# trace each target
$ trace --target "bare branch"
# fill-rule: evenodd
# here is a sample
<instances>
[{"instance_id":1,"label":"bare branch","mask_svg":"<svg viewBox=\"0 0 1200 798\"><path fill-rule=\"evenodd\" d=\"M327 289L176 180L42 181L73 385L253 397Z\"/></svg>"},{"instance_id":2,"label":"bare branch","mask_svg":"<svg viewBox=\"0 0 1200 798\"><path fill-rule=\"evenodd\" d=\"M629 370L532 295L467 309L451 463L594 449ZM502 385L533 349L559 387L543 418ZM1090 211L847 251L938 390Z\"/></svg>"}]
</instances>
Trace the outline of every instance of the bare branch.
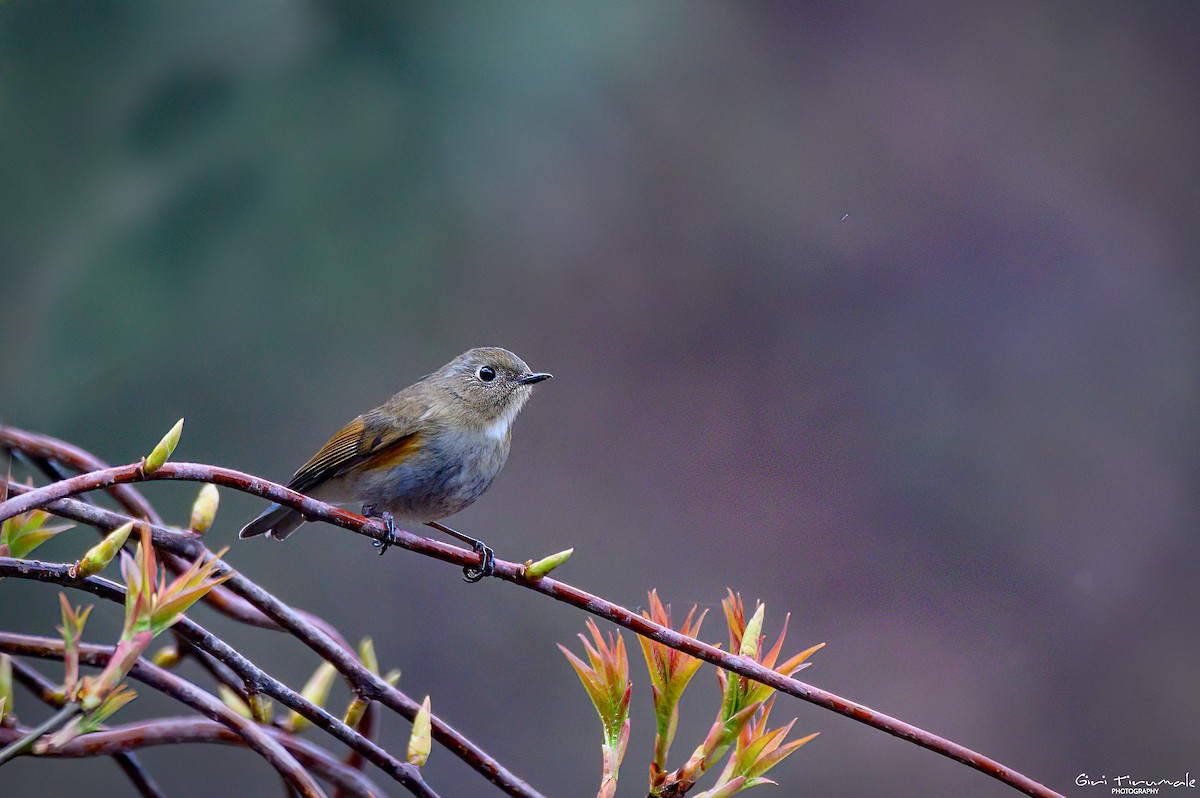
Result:
<instances>
[{"instance_id":1,"label":"bare branch","mask_svg":"<svg viewBox=\"0 0 1200 798\"><path fill-rule=\"evenodd\" d=\"M215 743L245 746L246 741L226 726L207 719L191 717L187 718L166 718L117 726L78 737L61 747L43 755L52 758L76 758L96 756L127 757L132 750L162 745L185 743ZM311 772L349 796L368 798L385 794L370 779L355 769L347 766L316 745L278 729L265 727L266 733L274 738ZM14 730L0 729L0 744L16 738L19 734Z\"/></svg>"},{"instance_id":2,"label":"bare branch","mask_svg":"<svg viewBox=\"0 0 1200 798\"><path fill-rule=\"evenodd\" d=\"M246 599L336 667L364 698L381 702L411 721L419 708L419 704L401 691L364 667L350 651L308 620L309 615L293 609L224 563L224 567L234 575L223 585ZM432 721L434 739L508 794L517 798L544 798L541 794L502 765L481 748L437 716ZM47 509L56 514L106 529L114 528L128 520L125 516L71 499L63 499L50 504ZM151 526L155 546L189 559L214 556L198 538L158 526ZM9 482L10 490L16 494L30 490L25 486ZM453 551L462 551L446 546Z\"/></svg>"},{"instance_id":3,"label":"bare branch","mask_svg":"<svg viewBox=\"0 0 1200 798\"><path fill-rule=\"evenodd\" d=\"M63 465L77 472L89 472L109 468L108 464L90 453L62 440L5 426L0 428L0 443L26 457L47 472L56 474L56 479L64 479ZM136 518L155 524L163 524L162 519L152 505L132 485L120 484L110 487L109 492L122 508Z\"/></svg>"},{"instance_id":4,"label":"bare branch","mask_svg":"<svg viewBox=\"0 0 1200 798\"><path fill-rule=\"evenodd\" d=\"M19 735L0 751L0 766L14 758L28 753L37 741L44 736L57 732L82 713L82 709L78 704L64 703L52 716L35 728L27 730L23 735Z\"/></svg>"},{"instance_id":5,"label":"bare branch","mask_svg":"<svg viewBox=\"0 0 1200 798\"><path fill-rule=\"evenodd\" d=\"M401 762L348 726L262 670L222 640L185 616L173 626L189 643L212 656L235 672L245 683L249 692L267 694L306 717L318 726L365 756L417 796L434 796L433 792L425 783L418 769L405 762ZM108 600L123 602L125 590L123 586L97 576L79 578L71 575L71 566L0 557L0 575L34 579L82 589Z\"/></svg>"},{"instance_id":6,"label":"bare branch","mask_svg":"<svg viewBox=\"0 0 1200 798\"><path fill-rule=\"evenodd\" d=\"M180 701L205 716L226 726L245 740L250 748L264 757L276 769L289 785L306 798L324 798L324 793L308 773L285 748L256 724L238 715L213 696L178 676L139 659L129 673L132 677ZM46 659L61 659L63 655L63 644L61 640L0 631L0 652ZM113 654L114 648L81 643L79 649L80 663L104 668Z\"/></svg>"},{"instance_id":7,"label":"bare branch","mask_svg":"<svg viewBox=\"0 0 1200 798\"><path fill-rule=\"evenodd\" d=\"M67 468L79 472L87 472L107 468L107 464L90 453L68 443L52 437L0 425L0 445L23 457L56 482L68 477ZM235 620L258 627L279 630L276 624L252 606L223 587L219 586L205 596L204 601L219 612ZM160 526L163 522L156 510L132 484L122 484L111 487L110 492L119 505L134 517ZM163 561L174 574L181 573L187 566L175 557L167 555ZM335 630L326 626L325 630L333 636L340 639ZM322 625L320 619L312 617L310 621Z\"/></svg>"},{"instance_id":8,"label":"bare branch","mask_svg":"<svg viewBox=\"0 0 1200 798\"><path fill-rule=\"evenodd\" d=\"M48 679L38 671L20 659L12 659L11 663L15 679L40 700L53 707L60 707L64 702L64 698L60 690ZM164 794L133 753L116 752L112 754L115 762L128 777L143 798L165 798Z\"/></svg>"},{"instance_id":9,"label":"bare branch","mask_svg":"<svg viewBox=\"0 0 1200 798\"><path fill-rule=\"evenodd\" d=\"M734 655L655 623L617 604L548 577L533 581L525 579L522 565L496 559L495 576L549 596L620 625L636 633L793 696L838 713L972 767L1031 796L1059 796L1045 786L978 752L858 703L768 669L750 658ZM280 485L231 469L192 463L168 463L146 478L135 464L104 469L29 491L0 503L0 519L79 493L125 483L159 479L209 482L247 492L299 510L307 520L321 520L363 535L460 566L480 566L480 554L399 530L389 538L385 525L311 498ZM331 659L345 675L357 681L365 670L356 661L340 663ZM410 719L415 715L416 706L394 705L385 691L378 698ZM230 581L230 589L244 596ZM267 613L282 623L281 619L268 609Z\"/></svg>"}]
</instances>

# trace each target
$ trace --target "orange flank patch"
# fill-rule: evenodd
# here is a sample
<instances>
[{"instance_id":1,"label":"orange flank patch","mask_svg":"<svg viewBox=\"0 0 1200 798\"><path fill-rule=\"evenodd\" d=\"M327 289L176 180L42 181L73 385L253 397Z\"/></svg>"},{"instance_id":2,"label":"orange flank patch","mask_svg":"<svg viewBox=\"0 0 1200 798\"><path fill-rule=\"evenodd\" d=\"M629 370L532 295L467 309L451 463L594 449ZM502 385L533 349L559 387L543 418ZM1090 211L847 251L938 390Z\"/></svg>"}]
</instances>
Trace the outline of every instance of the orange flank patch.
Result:
<instances>
[{"instance_id":1,"label":"orange flank patch","mask_svg":"<svg viewBox=\"0 0 1200 798\"><path fill-rule=\"evenodd\" d=\"M371 470L392 468L400 464L419 449L419 433L413 433L381 448L367 457L364 461L364 467Z\"/></svg>"}]
</instances>

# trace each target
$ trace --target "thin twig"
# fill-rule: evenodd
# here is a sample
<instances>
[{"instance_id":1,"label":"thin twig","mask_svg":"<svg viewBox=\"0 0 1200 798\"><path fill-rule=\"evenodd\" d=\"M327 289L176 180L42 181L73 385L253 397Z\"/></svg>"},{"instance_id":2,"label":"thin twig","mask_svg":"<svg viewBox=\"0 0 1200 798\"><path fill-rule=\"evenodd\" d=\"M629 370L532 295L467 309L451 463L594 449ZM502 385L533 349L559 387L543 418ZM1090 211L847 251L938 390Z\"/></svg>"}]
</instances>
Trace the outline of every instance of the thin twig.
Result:
<instances>
[{"instance_id":1,"label":"thin twig","mask_svg":"<svg viewBox=\"0 0 1200 798\"><path fill-rule=\"evenodd\" d=\"M309 774L284 747L258 725L234 712L213 696L178 676L143 660L138 659L129 673L133 678L177 699L205 716L226 726L243 738L251 749L262 756L294 787L306 798L326 798L324 793ZM0 631L0 652L21 656L31 656L46 659L61 659L63 655L63 642L55 639ZM79 662L103 668L111 658L114 648L89 644L79 644Z\"/></svg>"},{"instance_id":2,"label":"thin twig","mask_svg":"<svg viewBox=\"0 0 1200 798\"><path fill-rule=\"evenodd\" d=\"M106 463L90 453L59 439L6 426L0 425L0 448L27 456L34 465L56 481L65 478L64 466L79 472L89 472L109 467ZM282 631L278 625L243 599L233 594L221 585L204 596L203 601L231 619L257 627ZM156 510L132 484L114 485L110 492L120 505L133 516L156 525L163 525L162 520ZM350 645L330 626L316 616L308 616L308 620L317 625L349 649ZM176 575L188 565L169 553L163 559L165 565Z\"/></svg>"},{"instance_id":3,"label":"thin twig","mask_svg":"<svg viewBox=\"0 0 1200 798\"><path fill-rule=\"evenodd\" d=\"M90 472L109 468L108 464L87 451L62 440L6 426L0 426L0 445L17 451L36 461L44 461L51 467L65 465L78 472ZM163 521L153 506L131 485L113 485L108 492L128 513L138 519L161 525Z\"/></svg>"},{"instance_id":4,"label":"thin twig","mask_svg":"<svg viewBox=\"0 0 1200 798\"><path fill-rule=\"evenodd\" d=\"M0 766L14 758L28 752L41 737L56 732L82 713L81 705L74 703L67 703L62 706L49 718L41 724L25 733L0 751Z\"/></svg>"},{"instance_id":5,"label":"thin twig","mask_svg":"<svg viewBox=\"0 0 1200 798\"><path fill-rule=\"evenodd\" d=\"M1002 764L968 748L866 706L776 672L747 657L732 654L647 620L626 608L549 577L534 582L523 578L523 566L497 559L494 575L607 619L634 632L791 695L830 710L960 762L1032 796L1049 798L1060 795L1047 787ZM104 469L37 489L0 503L0 519L67 496L120 483L162 479L209 482L240 490L297 509L309 520L321 520L373 538L461 566L479 566L482 555L399 530L389 539L385 525L311 498L280 485L230 469L194 463L168 463L150 475L141 474L137 464Z\"/></svg>"},{"instance_id":6,"label":"thin twig","mask_svg":"<svg viewBox=\"0 0 1200 798\"><path fill-rule=\"evenodd\" d=\"M292 609L254 583L238 574L232 577L225 584L263 610L330 663L349 680L364 699L378 701L411 721L415 718L420 706L416 701L369 670L352 654L339 648L318 629L308 624ZM479 747L439 717L433 716L431 720L432 736L444 747L508 794L520 798L542 798L540 793L520 779Z\"/></svg>"},{"instance_id":7,"label":"thin twig","mask_svg":"<svg viewBox=\"0 0 1200 798\"><path fill-rule=\"evenodd\" d=\"M113 727L81 736L43 755L47 757L74 758L97 756L120 757L138 749L163 745L186 743L215 743L245 746L245 740L224 725L202 718L188 717L184 718L163 718ZM315 775L350 796L361 798L384 795L383 791L362 773L345 765L326 751L308 741L267 726L265 732L273 737ZM16 735L12 730L0 730L0 743Z\"/></svg>"},{"instance_id":8,"label":"thin twig","mask_svg":"<svg viewBox=\"0 0 1200 798\"><path fill-rule=\"evenodd\" d=\"M184 630L177 624L171 628L176 638L175 645L179 653L179 658L189 657L203 670L209 674L215 681L223 685L244 699L248 700L245 684L231 669L215 657L191 642Z\"/></svg>"},{"instance_id":9,"label":"thin twig","mask_svg":"<svg viewBox=\"0 0 1200 798\"><path fill-rule=\"evenodd\" d=\"M61 689L57 687L45 676L39 671L20 660L12 659L11 664L15 681L21 683L27 690L44 703L56 709L64 705L65 699Z\"/></svg>"},{"instance_id":10,"label":"thin twig","mask_svg":"<svg viewBox=\"0 0 1200 798\"><path fill-rule=\"evenodd\" d=\"M14 678L41 701L53 707L61 707L65 702L62 691L41 673L21 660L15 658L10 660ZM112 756L120 768L128 777L143 798L165 798L165 794L133 754L125 752L115 752Z\"/></svg>"},{"instance_id":11,"label":"thin twig","mask_svg":"<svg viewBox=\"0 0 1200 798\"><path fill-rule=\"evenodd\" d=\"M142 765L136 756L130 752L119 752L112 755L113 760L134 786L142 798L166 798L165 794Z\"/></svg>"},{"instance_id":12,"label":"thin twig","mask_svg":"<svg viewBox=\"0 0 1200 798\"><path fill-rule=\"evenodd\" d=\"M233 574L224 585L270 616L280 626L290 632L338 669L353 685L355 690L366 699L379 701L411 721L419 709L420 704L364 667L350 650L328 635L323 628L307 622L310 615L293 609L223 562L221 573ZM445 748L514 798L544 798L541 794L499 763L485 751L437 716L432 716L432 736ZM70 499L63 499L46 506L51 513L110 530L130 520L120 514ZM192 560L214 556L197 537L150 525L155 546ZM8 483L14 494L29 490L26 486Z\"/></svg>"},{"instance_id":13,"label":"thin twig","mask_svg":"<svg viewBox=\"0 0 1200 798\"><path fill-rule=\"evenodd\" d=\"M367 703L357 727L358 731L374 742L377 738L377 728L379 724L380 711L378 702L371 701ZM351 750L344 760L345 765L352 768L362 770L366 760L357 751ZM336 794L333 798L344 798Z\"/></svg>"},{"instance_id":14,"label":"thin twig","mask_svg":"<svg viewBox=\"0 0 1200 798\"><path fill-rule=\"evenodd\" d=\"M208 630L184 616L173 627L191 644L215 658L238 674L250 691L270 695L365 756L407 788L415 795L436 798L417 768L405 762L401 762L348 726L268 674ZM71 575L72 566L0 557L0 576L15 576L77 588L118 603L124 601L125 587L97 576L81 578Z\"/></svg>"},{"instance_id":15,"label":"thin twig","mask_svg":"<svg viewBox=\"0 0 1200 798\"><path fill-rule=\"evenodd\" d=\"M300 763L258 725L236 713L214 697L190 682L143 660L136 660L129 675L180 701L203 715L228 727L245 739L248 746L262 756L305 798L324 798L325 794ZM25 656L37 656L42 659L62 659L62 641L51 638L0 631L0 652ZM98 667L106 666L113 653L113 647L79 643L79 661L83 664Z\"/></svg>"}]
</instances>

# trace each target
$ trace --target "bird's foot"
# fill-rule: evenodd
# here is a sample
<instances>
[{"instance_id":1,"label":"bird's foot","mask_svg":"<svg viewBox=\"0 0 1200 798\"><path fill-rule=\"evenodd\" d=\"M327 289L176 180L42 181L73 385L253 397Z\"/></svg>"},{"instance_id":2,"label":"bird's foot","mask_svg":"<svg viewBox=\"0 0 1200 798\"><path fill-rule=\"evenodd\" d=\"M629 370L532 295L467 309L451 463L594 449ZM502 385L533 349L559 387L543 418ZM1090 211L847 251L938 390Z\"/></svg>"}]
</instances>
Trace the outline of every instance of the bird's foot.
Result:
<instances>
[{"instance_id":1,"label":"bird's foot","mask_svg":"<svg viewBox=\"0 0 1200 798\"><path fill-rule=\"evenodd\" d=\"M495 569L495 558L493 550L481 541L457 531L437 522L427 522L428 526L437 529L471 545L472 549L481 555L479 566L463 566L463 578L465 582L474 583L479 581L485 577L494 575Z\"/></svg>"},{"instance_id":2,"label":"bird's foot","mask_svg":"<svg viewBox=\"0 0 1200 798\"><path fill-rule=\"evenodd\" d=\"M492 576L495 571L495 559L493 550L481 541L475 540L473 550L481 554L481 563L479 567L467 566L463 567L463 580L469 583L475 583L488 576Z\"/></svg>"},{"instance_id":3,"label":"bird's foot","mask_svg":"<svg viewBox=\"0 0 1200 798\"><path fill-rule=\"evenodd\" d=\"M367 505L362 507L362 514L366 517L379 519L385 524L387 534L385 539L375 539L372 544L378 550L378 554L381 556L386 552L388 548L396 542L396 531L394 519L391 513L386 511L378 514L375 513L374 507Z\"/></svg>"}]
</instances>

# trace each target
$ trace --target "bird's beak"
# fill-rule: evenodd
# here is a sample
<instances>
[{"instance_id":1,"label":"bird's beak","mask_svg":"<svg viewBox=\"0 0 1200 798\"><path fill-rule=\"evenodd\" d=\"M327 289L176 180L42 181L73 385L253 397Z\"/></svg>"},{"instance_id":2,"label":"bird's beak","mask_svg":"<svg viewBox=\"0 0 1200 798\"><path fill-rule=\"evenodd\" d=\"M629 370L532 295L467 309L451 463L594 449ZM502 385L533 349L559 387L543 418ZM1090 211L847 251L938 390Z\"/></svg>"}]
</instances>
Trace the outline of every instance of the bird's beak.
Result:
<instances>
[{"instance_id":1,"label":"bird's beak","mask_svg":"<svg viewBox=\"0 0 1200 798\"><path fill-rule=\"evenodd\" d=\"M552 378L553 375L548 373L531 373L517 380L518 384L523 385L532 385L543 381Z\"/></svg>"}]
</instances>

